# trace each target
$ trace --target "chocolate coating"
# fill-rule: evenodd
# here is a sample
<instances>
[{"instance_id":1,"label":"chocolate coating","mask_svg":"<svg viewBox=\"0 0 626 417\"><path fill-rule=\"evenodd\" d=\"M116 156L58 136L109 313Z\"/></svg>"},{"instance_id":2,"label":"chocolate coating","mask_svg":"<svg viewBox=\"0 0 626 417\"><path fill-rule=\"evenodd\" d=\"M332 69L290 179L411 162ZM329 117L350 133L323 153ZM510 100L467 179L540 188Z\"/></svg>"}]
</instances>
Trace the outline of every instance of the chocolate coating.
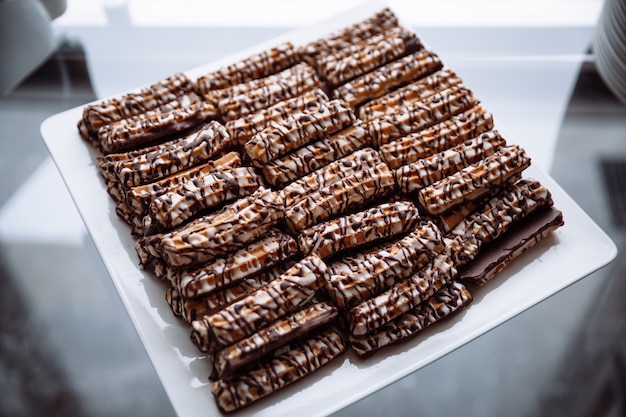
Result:
<instances>
[{"instance_id":1,"label":"chocolate coating","mask_svg":"<svg viewBox=\"0 0 626 417\"><path fill-rule=\"evenodd\" d=\"M467 201L475 200L488 193L490 188L506 183L511 177L521 172L530 165L530 159L522 148L516 145L502 148L495 153L431 185L424 187L418 191L418 198L421 205L431 214L439 214Z\"/></svg>"},{"instance_id":2,"label":"chocolate coating","mask_svg":"<svg viewBox=\"0 0 626 417\"><path fill-rule=\"evenodd\" d=\"M404 27L395 27L385 32L357 42L343 49L319 59L317 63L317 68L321 77L332 86L338 86L412 52L416 51L422 47L421 43L414 33Z\"/></svg>"},{"instance_id":3,"label":"chocolate coating","mask_svg":"<svg viewBox=\"0 0 626 417\"><path fill-rule=\"evenodd\" d=\"M230 304L245 297L278 277L295 264L294 260L288 260L273 267L263 272L245 278L232 285L206 295L195 298L185 298L177 288L173 287L167 290L166 299L171 306L175 314L180 316L188 324L206 315L212 314Z\"/></svg>"},{"instance_id":4,"label":"chocolate coating","mask_svg":"<svg viewBox=\"0 0 626 417\"><path fill-rule=\"evenodd\" d=\"M334 161L325 166L318 169L284 187L282 191L284 201L287 208L293 206L302 200L308 195L321 189L328 187L334 183L355 174L355 173L364 169L374 168L382 162L377 152L371 148L364 148Z\"/></svg>"},{"instance_id":5,"label":"chocolate coating","mask_svg":"<svg viewBox=\"0 0 626 417\"><path fill-rule=\"evenodd\" d=\"M398 19L392 11L388 8L384 8L379 12L361 21L345 27L329 34L305 45L299 48L299 53L305 61L315 66L320 58L348 47L354 43L371 37L391 29L399 25Z\"/></svg>"},{"instance_id":6,"label":"chocolate coating","mask_svg":"<svg viewBox=\"0 0 626 417\"><path fill-rule=\"evenodd\" d=\"M385 239L411 231L416 228L421 219L418 209L410 201L400 201L391 203L384 203L365 210L307 228L298 237L299 246L304 254L316 252L320 257L325 258L351 248Z\"/></svg>"},{"instance_id":7,"label":"chocolate coating","mask_svg":"<svg viewBox=\"0 0 626 417\"><path fill-rule=\"evenodd\" d=\"M395 172L400 191L408 194L435 183L451 175L496 153L506 142L497 131L492 130L454 147L401 167Z\"/></svg>"},{"instance_id":8,"label":"chocolate coating","mask_svg":"<svg viewBox=\"0 0 626 417\"><path fill-rule=\"evenodd\" d=\"M250 167L242 167L229 170L216 171L189 180L155 198L149 205L148 214L143 218L144 234L148 235L157 232L170 230L182 224L203 210L217 206L228 201L247 196L251 194L264 184L261 177Z\"/></svg>"},{"instance_id":9,"label":"chocolate coating","mask_svg":"<svg viewBox=\"0 0 626 417\"><path fill-rule=\"evenodd\" d=\"M260 189L251 195L231 203L218 212L209 215L161 237L159 247L161 256L165 262L173 268L182 267L190 267L204 263L242 247L262 235L271 228L276 226L283 216L282 200L277 192L273 192L267 189Z\"/></svg>"},{"instance_id":10,"label":"chocolate coating","mask_svg":"<svg viewBox=\"0 0 626 417\"><path fill-rule=\"evenodd\" d=\"M245 373L229 379L215 381L212 386L212 391L219 409L223 412L231 412L246 406L291 384L318 369L346 351L346 346L340 334L335 329L328 329L307 339L301 343L288 345L284 350L277 352L273 358L265 362L260 363L257 367Z\"/></svg>"},{"instance_id":11,"label":"chocolate coating","mask_svg":"<svg viewBox=\"0 0 626 417\"><path fill-rule=\"evenodd\" d=\"M230 138L224 126L217 122L211 121L199 130L169 145L150 152L141 154L135 157L115 163L115 172L121 184L126 187L132 187L149 183L161 179L199 164L215 157L220 153L228 149L230 145Z\"/></svg>"},{"instance_id":12,"label":"chocolate coating","mask_svg":"<svg viewBox=\"0 0 626 417\"><path fill-rule=\"evenodd\" d=\"M174 101L180 97L193 93L193 85L186 75L178 73L159 81L138 91L98 102L85 106L83 110L83 125L92 135L101 127L114 122L132 117L158 108Z\"/></svg>"},{"instance_id":13,"label":"chocolate coating","mask_svg":"<svg viewBox=\"0 0 626 417\"><path fill-rule=\"evenodd\" d=\"M391 194L395 188L395 182L392 174L385 163L381 163L371 168L360 170L348 176L312 192L296 203L286 208L285 213L285 218L291 231L298 232L317 223L325 221L342 214L360 208L373 201Z\"/></svg>"},{"instance_id":14,"label":"chocolate coating","mask_svg":"<svg viewBox=\"0 0 626 417\"><path fill-rule=\"evenodd\" d=\"M215 119L218 115L218 111L211 103L199 102L185 107L177 108L166 112L158 111L149 111L127 119L123 119L101 127L97 132L98 139L102 148L105 153L118 152L138 147L157 140L166 138L175 134L179 135L198 127L209 120Z\"/></svg>"},{"instance_id":15,"label":"chocolate coating","mask_svg":"<svg viewBox=\"0 0 626 417\"><path fill-rule=\"evenodd\" d=\"M231 377L239 370L257 361L268 353L296 339L312 332L317 328L330 322L337 317L336 307L324 302L309 305L283 318L278 320L256 333L216 352L213 357L213 378L220 379Z\"/></svg>"},{"instance_id":16,"label":"chocolate coating","mask_svg":"<svg viewBox=\"0 0 626 417\"><path fill-rule=\"evenodd\" d=\"M242 146L253 136L271 125L272 122L281 123L288 121L298 114L312 111L330 100L325 92L319 88L315 88L300 95L279 102L269 107L256 112L249 114L237 119L227 121L225 125L235 143Z\"/></svg>"},{"instance_id":17,"label":"chocolate coating","mask_svg":"<svg viewBox=\"0 0 626 417\"><path fill-rule=\"evenodd\" d=\"M553 207L545 210L539 209L521 221L517 222L504 234L489 244L485 245L474 259L460 270L458 278L479 285L484 285L493 278L502 270L523 253L560 227L564 225L563 214Z\"/></svg>"},{"instance_id":18,"label":"chocolate coating","mask_svg":"<svg viewBox=\"0 0 626 417\"><path fill-rule=\"evenodd\" d=\"M217 107L222 118L226 120L234 120L262 110L280 102L303 94L308 91L321 87L321 82L315 70L305 63L300 63L279 73L271 75L265 78L254 80L247 83L238 84L223 90L210 90L205 97L207 101Z\"/></svg>"},{"instance_id":19,"label":"chocolate coating","mask_svg":"<svg viewBox=\"0 0 626 417\"><path fill-rule=\"evenodd\" d=\"M202 95L206 95L211 91L225 88L268 76L281 71L296 64L298 60L297 51L291 42L285 42L271 48L249 56L231 64L220 68L217 70L199 77L195 83L197 89Z\"/></svg>"},{"instance_id":20,"label":"chocolate coating","mask_svg":"<svg viewBox=\"0 0 626 417\"><path fill-rule=\"evenodd\" d=\"M269 268L295 255L299 251L296 242L292 237L277 230L272 229L265 235L249 244L245 247L216 260L192 270L175 273L171 278L172 284L176 285L185 298L195 298L209 294L242 281L246 278Z\"/></svg>"},{"instance_id":21,"label":"chocolate coating","mask_svg":"<svg viewBox=\"0 0 626 417\"><path fill-rule=\"evenodd\" d=\"M503 234L515 223L541 207L552 206L552 200L549 191L536 180L525 179L504 190L491 199L485 202L474 212L468 216L451 231L446 237L446 247L456 266L459 267L466 264L474 259L483 245L496 239Z\"/></svg>"},{"instance_id":22,"label":"chocolate coating","mask_svg":"<svg viewBox=\"0 0 626 417\"><path fill-rule=\"evenodd\" d=\"M301 260L279 277L242 299L213 314L192 322L192 340L202 352L213 352L220 348L248 337L283 316L296 310L310 301L314 296L317 290L323 285L327 268L324 263L317 255L313 254Z\"/></svg>"},{"instance_id":23,"label":"chocolate coating","mask_svg":"<svg viewBox=\"0 0 626 417\"><path fill-rule=\"evenodd\" d=\"M427 222L408 235L398 240L384 243L378 246L360 253L343 257L329 265L328 278L325 288L332 301L341 309L350 308L391 287L396 283L407 278L429 263L435 256L443 250L443 238L434 223Z\"/></svg>"},{"instance_id":24,"label":"chocolate coating","mask_svg":"<svg viewBox=\"0 0 626 417\"><path fill-rule=\"evenodd\" d=\"M363 337L350 337L350 347L362 358L367 358L382 348L396 344L414 337L423 330L435 323L440 321L467 306L473 299L471 294L463 284L454 281L439 290L432 296L416 307L384 325L375 332Z\"/></svg>"},{"instance_id":25,"label":"chocolate coating","mask_svg":"<svg viewBox=\"0 0 626 417\"><path fill-rule=\"evenodd\" d=\"M289 120L282 123L271 122L269 127L254 135L244 146L244 150L254 165L262 168L264 164L323 137L337 132L353 124L356 118L351 108L339 100L331 100L305 113L296 114Z\"/></svg>"},{"instance_id":26,"label":"chocolate coating","mask_svg":"<svg viewBox=\"0 0 626 417\"><path fill-rule=\"evenodd\" d=\"M425 98L438 92L459 84L461 84L461 79L450 69L446 67L422 78L416 80L404 86L372 100L368 102L359 108L358 113L360 119L366 121L373 120L386 114L395 112L408 103L424 100ZM419 51L417 57L409 56L403 59L413 58L425 61L422 72L431 72L439 68L442 65L437 56L428 51ZM389 75L395 78L395 72Z\"/></svg>"},{"instance_id":27,"label":"chocolate coating","mask_svg":"<svg viewBox=\"0 0 626 417\"><path fill-rule=\"evenodd\" d=\"M366 131L359 125L354 125L347 128L318 141L311 143L284 156L274 159L263 166L263 176L272 185L279 187L289 188L289 183L307 176L317 170L329 165L334 161L341 159L364 147L368 146L370 141ZM289 191L284 196L289 196Z\"/></svg>"},{"instance_id":28,"label":"chocolate coating","mask_svg":"<svg viewBox=\"0 0 626 417\"><path fill-rule=\"evenodd\" d=\"M478 105L433 125L382 145L378 148L381 156L391 168L396 169L403 165L409 164L462 143L467 140L494 128L492 116L482 106Z\"/></svg>"},{"instance_id":29,"label":"chocolate coating","mask_svg":"<svg viewBox=\"0 0 626 417\"><path fill-rule=\"evenodd\" d=\"M368 132L372 139L373 144L379 147L389 142L418 131L445 120L477 104L476 100L469 89L463 85L459 84L427 97L422 101L410 103L396 111L365 123Z\"/></svg>"},{"instance_id":30,"label":"chocolate coating","mask_svg":"<svg viewBox=\"0 0 626 417\"><path fill-rule=\"evenodd\" d=\"M362 336L376 330L386 323L415 307L436 292L444 285L451 281L457 272L449 258L445 253L441 253L418 272L407 279L397 283L385 291L351 308L348 312L348 319L351 336Z\"/></svg>"},{"instance_id":31,"label":"chocolate coating","mask_svg":"<svg viewBox=\"0 0 626 417\"><path fill-rule=\"evenodd\" d=\"M148 213L148 209L150 205L157 197L181 187L186 182L212 173L219 170L228 170L236 168L241 165L241 156L236 152L230 152L214 160L210 160L159 180L140 186L132 187L126 191L126 201L136 214L142 218Z\"/></svg>"}]
</instances>

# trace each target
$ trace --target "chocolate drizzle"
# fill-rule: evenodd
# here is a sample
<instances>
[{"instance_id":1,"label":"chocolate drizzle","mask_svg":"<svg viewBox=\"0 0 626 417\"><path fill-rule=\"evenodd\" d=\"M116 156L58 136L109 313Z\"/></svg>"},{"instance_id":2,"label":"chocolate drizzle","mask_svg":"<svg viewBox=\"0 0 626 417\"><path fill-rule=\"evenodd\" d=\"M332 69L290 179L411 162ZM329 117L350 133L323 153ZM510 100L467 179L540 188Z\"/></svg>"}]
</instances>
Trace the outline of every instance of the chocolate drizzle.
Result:
<instances>
[{"instance_id":1,"label":"chocolate drizzle","mask_svg":"<svg viewBox=\"0 0 626 417\"><path fill-rule=\"evenodd\" d=\"M171 109L172 104L167 108L168 103L178 100L179 97L184 96L193 92L193 85L189 78L181 73L179 73L157 82L135 93L126 94L118 98L113 98L89 105L84 107L82 120L84 125L90 134L95 134L99 128L108 124L142 114L148 111L159 109L159 107L166 106L164 110Z\"/></svg>"},{"instance_id":2,"label":"chocolate drizzle","mask_svg":"<svg viewBox=\"0 0 626 417\"><path fill-rule=\"evenodd\" d=\"M414 102L402 107L395 112L384 115L368 122L365 125L374 144L380 146L443 121L477 104L476 100L469 89L462 85L457 85L427 97L423 100Z\"/></svg>"},{"instance_id":3,"label":"chocolate drizzle","mask_svg":"<svg viewBox=\"0 0 626 417\"><path fill-rule=\"evenodd\" d=\"M497 239L481 248L480 253L469 263L459 270L459 279L479 285L484 285L516 258L564 224L562 212L553 208L547 208L538 210L523 220L513 225L510 230Z\"/></svg>"},{"instance_id":4,"label":"chocolate drizzle","mask_svg":"<svg viewBox=\"0 0 626 417\"><path fill-rule=\"evenodd\" d=\"M78 125L79 133L103 154L94 162L115 205L115 213L132 227L140 264L162 280L172 312L189 326L191 340L213 365L212 390L218 407L226 413L242 408L306 376L345 351L343 333L358 356L366 357L387 346L406 340L469 304L473 297L459 280L483 285L525 250L564 224L561 212L554 208L549 191L536 181L522 178L531 161L522 148L510 144L494 127L494 119L455 72L446 67L436 52L424 49L417 35L400 24L390 9L384 9L369 18L300 47L285 42L191 80L181 73L133 93L86 106Z\"/></svg>"},{"instance_id":5,"label":"chocolate drizzle","mask_svg":"<svg viewBox=\"0 0 626 417\"><path fill-rule=\"evenodd\" d=\"M298 61L297 51L290 42L286 42L272 48L250 56L210 73L202 75L196 82L196 86L201 94L205 95L214 90L227 88L236 85L269 76L295 65Z\"/></svg>"},{"instance_id":6,"label":"chocolate drizzle","mask_svg":"<svg viewBox=\"0 0 626 417\"><path fill-rule=\"evenodd\" d=\"M230 412L248 405L300 379L329 362L345 351L346 346L340 334L333 328L311 336L305 342L290 345L267 361L260 362L258 366L242 374L229 379L218 380L213 383L212 390L219 408L224 412Z\"/></svg>"},{"instance_id":7,"label":"chocolate drizzle","mask_svg":"<svg viewBox=\"0 0 626 417\"><path fill-rule=\"evenodd\" d=\"M284 315L296 309L311 300L323 283L326 272L326 266L316 254L307 257L297 263L278 278L241 300L236 302L213 314L192 322L192 338L202 351L211 352L249 336Z\"/></svg>"}]
</instances>

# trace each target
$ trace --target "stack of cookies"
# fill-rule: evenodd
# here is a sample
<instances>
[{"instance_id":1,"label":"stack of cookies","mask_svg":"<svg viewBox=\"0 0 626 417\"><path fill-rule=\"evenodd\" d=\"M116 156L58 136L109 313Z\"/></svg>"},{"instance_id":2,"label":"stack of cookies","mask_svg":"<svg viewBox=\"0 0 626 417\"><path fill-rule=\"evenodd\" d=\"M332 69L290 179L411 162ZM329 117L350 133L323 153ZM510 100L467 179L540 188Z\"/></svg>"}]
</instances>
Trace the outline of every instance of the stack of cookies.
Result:
<instances>
[{"instance_id":1,"label":"stack of cookies","mask_svg":"<svg viewBox=\"0 0 626 417\"><path fill-rule=\"evenodd\" d=\"M471 285L484 285L515 257L563 224L562 214L554 208L549 191L540 183L523 175L531 160L522 148L509 142L494 127L493 119L460 78L387 8L374 15L305 45L281 44L192 80L180 73L132 93L86 106L78 126L81 136L103 153L96 162L120 218L129 224L141 266L166 282L165 298L188 328L199 353L212 360L212 390L218 407L225 412L237 410L299 380L350 349L363 359L390 345L412 338L425 328L462 309L472 301Z\"/></svg>"}]
</instances>

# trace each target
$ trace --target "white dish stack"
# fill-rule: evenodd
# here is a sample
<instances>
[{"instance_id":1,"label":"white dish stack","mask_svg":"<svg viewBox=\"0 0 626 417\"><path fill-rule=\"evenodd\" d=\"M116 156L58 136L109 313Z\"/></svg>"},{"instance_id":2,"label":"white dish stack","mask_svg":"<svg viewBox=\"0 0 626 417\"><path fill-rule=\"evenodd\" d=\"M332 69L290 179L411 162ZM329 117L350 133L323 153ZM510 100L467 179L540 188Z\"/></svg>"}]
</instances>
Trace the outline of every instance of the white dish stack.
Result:
<instances>
[{"instance_id":1,"label":"white dish stack","mask_svg":"<svg viewBox=\"0 0 626 417\"><path fill-rule=\"evenodd\" d=\"M626 1L622 0L606 0L596 29L593 44L597 68L602 78L611 90L622 103L626 104Z\"/></svg>"}]
</instances>

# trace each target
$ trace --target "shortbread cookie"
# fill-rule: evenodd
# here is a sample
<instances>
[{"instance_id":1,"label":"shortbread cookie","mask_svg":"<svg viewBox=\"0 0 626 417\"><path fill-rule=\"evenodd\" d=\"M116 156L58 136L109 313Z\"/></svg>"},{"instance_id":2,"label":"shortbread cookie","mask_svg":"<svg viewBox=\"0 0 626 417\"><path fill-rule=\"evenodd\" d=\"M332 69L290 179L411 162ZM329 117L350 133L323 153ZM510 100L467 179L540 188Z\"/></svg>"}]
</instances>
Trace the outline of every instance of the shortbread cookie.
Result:
<instances>
[{"instance_id":1,"label":"shortbread cookie","mask_svg":"<svg viewBox=\"0 0 626 417\"><path fill-rule=\"evenodd\" d=\"M133 117L151 110L154 110L181 97L193 92L193 85L190 79L184 73L178 73L159 81L138 91L91 104L84 107L82 119L89 134L95 134L101 127L116 121Z\"/></svg>"},{"instance_id":2,"label":"shortbread cookie","mask_svg":"<svg viewBox=\"0 0 626 417\"><path fill-rule=\"evenodd\" d=\"M224 348L214 353L212 379L220 379L232 377L241 369L251 365L260 360L268 353L288 344L297 339L311 333L316 329L329 323L337 317L337 309L328 303L324 302L317 302L307 306L278 320L248 337Z\"/></svg>"},{"instance_id":3,"label":"shortbread cookie","mask_svg":"<svg viewBox=\"0 0 626 417\"><path fill-rule=\"evenodd\" d=\"M286 155L272 160L263 166L263 175L267 182L276 187L286 187L289 183L304 177L336 160L343 158L358 150L370 145L370 138L363 126L356 124L320 140L309 144Z\"/></svg>"},{"instance_id":4,"label":"shortbread cookie","mask_svg":"<svg viewBox=\"0 0 626 417\"><path fill-rule=\"evenodd\" d=\"M151 142L187 132L199 127L206 122L217 118L219 112L212 104L203 102L198 103L164 112L158 111L149 111L136 116L111 123L101 127L97 132L98 140L102 149L105 153L114 153L143 146Z\"/></svg>"},{"instance_id":5,"label":"shortbread cookie","mask_svg":"<svg viewBox=\"0 0 626 417\"><path fill-rule=\"evenodd\" d=\"M331 184L307 195L303 199L292 205L287 207L285 211L285 219L292 233L299 232L313 225L330 219L352 210L360 208L368 203L389 195L395 190L395 182L392 174L385 163L381 163L371 168L357 171L353 174Z\"/></svg>"},{"instance_id":6,"label":"shortbread cookie","mask_svg":"<svg viewBox=\"0 0 626 417\"><path fill-rule=\"evenodd\" d=\"M385 243L364 252L344 257L330 264L328 270L328 281L325 287L332 301L341 309L352 307L391 287L396 283L409 277L428 264L439 253L443 250L443 237L435 225L428 222L400 240Z\"/></svg>"},{"instance_id":7,"label":"shortbread cookie","mask_svg":"<svg viewBox=\"0 0 626 417\"><path fill-rule=\"evenodd\" d=\"M255 135L243 146L253 165L261 167L266 163L297 149L311 142L342 130L353 124L356 119L352 109L340 100L332 100L308 112L298 114L285 123L279 123L271 122L270 126Z\"/></svg>"},{"instance_id":8,"label":"shortbread cookie","mask_svg":"<svg viewBox=\"0 0 626 417\"><path fill-rule=\"evenodd\" d=\"M398 201L390 203L384 203L365 210L313 226L304 230L298 237L298 242L303 254L316 253L321 257L325 258L351 248L389 238L412 231L422 219L418 210L411 201Z\"/></svg>"},{"instance_id":9,"label":"shortbread cookie","mask_svg":"<svg viewBox=\"0 0 626 417\"><path fill-rule=\"evenodd\" d=\"M382 348L396 344L414 337L428 327L460 310L470 304L473 298L468 289L461 283L454 281L440 289L432 296L416 307L384 325L375 332L362 337L350 337L350 347L362 358L367 358Z\"/></svg>"},{"instance_id":10,"label":"shortbread cookie","mask_svg":"<svg viewBox=\"0 0 626 417\"><path fill-rule=\"evenodd\" d=\"M257 274L295 255L298 251L298 246L292 237L277 230L271 230L265 235L249 244L243 248L207 264L191 270L175 273L171 278L172 284L177 286L183 296L187 298L195 298L204 296L235 284L250 276Z\"/></svg>"},{"instance_id":11,"label":"shortbread cookie","mask_svg":"<svg viewBox=\"0 0 626 417\"><path fill-rule=\"evenodd\" d=\"M226 206L220 211L202 218L197 222L193 222L160 238L159 247L161 257L170 267L191 267L211 260L244 246L277 225L283 217L282 200L277 192L266 189L260 189L253 194L236 201Z\"/></svg>"},{"instance_id":12,"label":"shortbread cookie","mask_svg":"<svg viewBox=\"0 0 626 417\"><path fill-rule=\"evenodd\" d=\"M467 167L495 154L501 148L506 145L506 141L501 136L498 131L492 130L454 147L401 167L395 173L400 191L408 194L435 183Z\"/></svg>"},{"instance_id":13,"label":"shortbread cookie","mask_svg":"<svg viewBox=\"0 0 626 417\"><path fill-rule=\"evenodd\" d=\"M232 200L250 195L264 184L261 177L250 167L241 167L228 170L213 172L190 180L157 197L150 203L147 215L143 218L144 234L147 235L172 229L184 223L202 211L219 205Z\"/></svg>"},{"instance_id":14,"label":"shortbread cookie","mask_svg":"<svg viewBox=\"0 0 626 417\"><path fill-rule=\"evenodd\" d=\"M196 80L195 85L201 95L205 96L214 90L223 89L235 85L266 77L286 69L294 65L298 62L298 56L297 51L291 42L285 42L271 48L249 56L217 70L203 75Z\"/></svg>"},{"instance_id":15,"label":"shortbread cookie","mask_svg":"<svg viewBox=\"0 0 626 417\"><path fill-rule=\"evenodd\" d=\"M469 139L494 128L492 115L483 107L479 105L433 125L384 144L380 145L379 150L381 156L392 169L414 162L460 144Z\"/></svg>"},{"instance_id":16,"label":"shortbread cookie","mask_svg":"<svg viewBox=\"0 0 626 417\"><path fill-rule=\"evenodd\" d=\"M420 189L416 192L420 203L429 213L436 215L444 212L457 205L480 198L489 192L489 189L506 183L510 178L526 169L530 164L530 159L522 148L516 145L512 145L500 149L494 154L447 177L433 184Z\"/></svg>"},{"instance_id":17,"label":"shortbread cookie","mask_svg":"<svg viewBox=\"0 0 626 417\"><path fill-rule=\"evenodd\" d=\"M347 313L350 335L358 337L377 330L386 323L415 307L439 290L443 286L452 280L457 272L448 256L443 251L416 274L395 284L390 288L379 294L352 307Z\"/></svg>"},{"instance_id":18,"label":"shortbread cookie","mask_svg":"<svg viewBox=\"0 0 626 417\"><path fill-rule=\"evenodd\" d=\"M222 412L231 412L246 406L289 385L320 368L346 351L346 345L340 334L335 329L329 329L296 344L291 344L277 352L272 359L261 363L255 368L247 372L229 379L215 381L212 386L212 392L215 397L217 406Z\"/></svg>"},{"instance_id":19,"label":"shortbread cookie","mask_svg":"<svg viewBox=\"0 0 626 417\"><path fill-rule=\"evenodd\" d=\"M243 339L255 333L284 315L294 311L312 300L317 290L324 284L327 267L317 255L313 254L301 260L279 277L242 299L212 314L192 322L192 340L202 352L214 352L222 347L226 346Z\"/></svg>"}]
</instances>

